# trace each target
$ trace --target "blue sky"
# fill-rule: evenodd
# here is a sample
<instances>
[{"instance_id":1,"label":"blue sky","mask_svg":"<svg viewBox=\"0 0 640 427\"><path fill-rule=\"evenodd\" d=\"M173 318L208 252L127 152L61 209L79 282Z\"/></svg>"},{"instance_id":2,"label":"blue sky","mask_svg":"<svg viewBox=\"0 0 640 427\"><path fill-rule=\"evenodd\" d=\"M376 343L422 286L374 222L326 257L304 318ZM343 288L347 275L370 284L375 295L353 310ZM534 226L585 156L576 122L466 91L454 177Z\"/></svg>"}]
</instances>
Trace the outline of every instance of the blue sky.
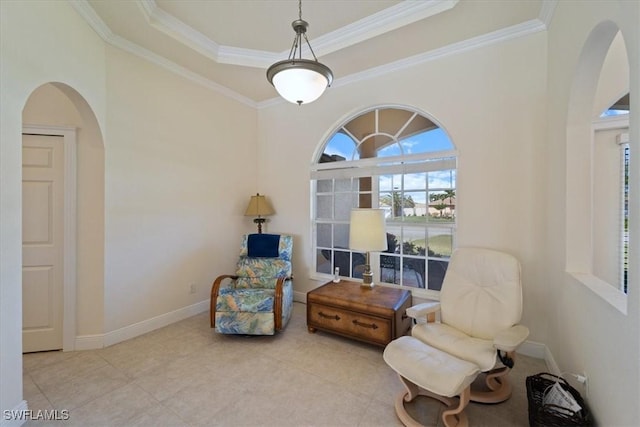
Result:
<instances>
[{"instance_id":1,"label":"blue sky","mask_svg":"<svg viewBox=\"0 0 640 427\"><path fill-rule=\"evenodd\" d=\"M406 154L412 154L438 151L449 150L454 148L447 134L440 127L432 130L415 135L400 141ZM354 142L349 136L341 132L337 132L328 143L324 152L331 155L340 155L348 160L352 160L354 155ZM379 151L379 156L382 157L401 154L397 145L393 144Z\"/></svg>"}]
</instances>

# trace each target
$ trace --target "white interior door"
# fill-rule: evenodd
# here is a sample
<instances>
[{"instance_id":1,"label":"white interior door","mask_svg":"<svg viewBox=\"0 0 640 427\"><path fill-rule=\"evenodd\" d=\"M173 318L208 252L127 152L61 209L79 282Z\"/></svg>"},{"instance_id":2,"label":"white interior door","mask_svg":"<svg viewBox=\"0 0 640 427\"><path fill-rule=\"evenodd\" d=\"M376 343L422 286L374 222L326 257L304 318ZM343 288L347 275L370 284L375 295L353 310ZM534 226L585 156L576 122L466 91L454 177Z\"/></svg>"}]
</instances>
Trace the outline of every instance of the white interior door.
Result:
<instances>
[{"instance_id":1,"label":"white interior door","mask_svg":"<svg viewBox=\"0 0 640 427\"><path fill-rule=\"evenodd\" d=\"M62 322L63 318L64 246L64 138L59 136L31 135L23 134L23 177L22 181L23 199L22 205L23 267L22 281L23 295L23 352L30 352L63 349L63 333Z\"/></svg>"}]
</instances>

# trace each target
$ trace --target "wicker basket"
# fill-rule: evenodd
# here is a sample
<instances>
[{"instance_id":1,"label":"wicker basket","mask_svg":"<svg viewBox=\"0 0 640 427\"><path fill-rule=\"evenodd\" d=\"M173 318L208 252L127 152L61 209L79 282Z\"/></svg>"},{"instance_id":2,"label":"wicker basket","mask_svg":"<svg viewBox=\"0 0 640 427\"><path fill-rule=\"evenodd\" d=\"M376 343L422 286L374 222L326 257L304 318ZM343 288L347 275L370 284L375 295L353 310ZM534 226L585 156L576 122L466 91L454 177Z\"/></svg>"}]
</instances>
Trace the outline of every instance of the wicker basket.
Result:
<instances>
[{"instance_id":1,"label":"wicker basket","mask_svg":"<svg viewBox=\"0 0 640 427\"><path fill-rule=\"evenodd\" d=\"M592 418L580 394L562 378L548 373L541 373L526 378L526 385L527 391L529 423L530 427L554 427L577 426L591 427L593 424ZM571 394L582 408L581 410L577 412L555 405L543 403L545 393L549 387L553 386L558 381L562 388Z\"/></svg>"}]
</instances>

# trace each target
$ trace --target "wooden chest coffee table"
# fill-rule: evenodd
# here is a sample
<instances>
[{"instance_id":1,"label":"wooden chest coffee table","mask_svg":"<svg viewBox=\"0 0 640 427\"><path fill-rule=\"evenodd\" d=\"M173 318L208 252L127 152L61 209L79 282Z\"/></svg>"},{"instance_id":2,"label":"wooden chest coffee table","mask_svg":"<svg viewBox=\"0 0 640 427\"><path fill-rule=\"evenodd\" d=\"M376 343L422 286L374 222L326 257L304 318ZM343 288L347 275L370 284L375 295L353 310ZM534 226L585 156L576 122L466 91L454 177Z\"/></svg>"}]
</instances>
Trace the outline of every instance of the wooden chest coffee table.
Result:
<instances>
[{"instance_id":1,"label":"wooden chest coffee table","mask_svg":"<svg viewBox=\"0 0 640 427\"><path fill-rule=\"evenodd\" d=\"M406 309L411 306L412 299L410 291L379 286L369 289L361 287L360 283L342 280L338 283L329 282L307 293L307 324L309 332L320 330L333 333L380 346L384 346L394 339L406 334L411 329L411 319L406 316Z\"/></svg>"}]
</instances>

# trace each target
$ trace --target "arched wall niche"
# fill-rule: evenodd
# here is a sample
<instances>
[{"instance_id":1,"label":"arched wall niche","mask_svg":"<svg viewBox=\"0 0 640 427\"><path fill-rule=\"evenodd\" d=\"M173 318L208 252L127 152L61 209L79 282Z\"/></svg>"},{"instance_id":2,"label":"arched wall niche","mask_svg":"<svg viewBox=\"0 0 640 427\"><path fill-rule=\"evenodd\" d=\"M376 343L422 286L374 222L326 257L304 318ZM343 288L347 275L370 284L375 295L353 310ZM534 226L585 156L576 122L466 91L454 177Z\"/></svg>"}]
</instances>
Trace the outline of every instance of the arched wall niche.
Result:
<instances>
[{"instance_id":1,"label":"arched wall niche","mask_svg":"<svg viewBox=\"0 0 640 427\"><path fill-rule=\"evenodd\" d=\"M606 69L605 62L615 39L626 49L623 34L614 22L607 20L594 27L584 44L576 67L568 104L566 138L566 270L581 282L621 312L626 314L627 306L626 295L593 275L594 240L593 235L594 211L597 207L592 185L594 160L593 153L593 122L598 116L598 104L613 103L620 95L620 91L629 91L629 65L628 60L617 78L626 79L622 89L613 85L608 88L609 93L602 94L601 72Z\"/></svg>"},{"instance_id":2,"label":"arched wall niche","mask_svg":"<svg viewBox=\"0 0 640 427\"><path fill-rule=\"evenodd\" d=\"M65 283L64 326L64 350L78 350L101 347L101 343L88 337L104 334L104 257L105 231L104 227L105 197L105 155L103 134L93 110L84 97L71 86L60 82L51 82L40 85L31 92L22 111L23 128L40 129L43 133L52 132L62 132L66 129L75 129L75 156L67 158L73 158L76 178L74 185L66 187L73 189L75 210L75 253L65 253L65 260L70 259L76 265L71 267L75 276L74 283Z\"/></svg>"}]
</instances>

